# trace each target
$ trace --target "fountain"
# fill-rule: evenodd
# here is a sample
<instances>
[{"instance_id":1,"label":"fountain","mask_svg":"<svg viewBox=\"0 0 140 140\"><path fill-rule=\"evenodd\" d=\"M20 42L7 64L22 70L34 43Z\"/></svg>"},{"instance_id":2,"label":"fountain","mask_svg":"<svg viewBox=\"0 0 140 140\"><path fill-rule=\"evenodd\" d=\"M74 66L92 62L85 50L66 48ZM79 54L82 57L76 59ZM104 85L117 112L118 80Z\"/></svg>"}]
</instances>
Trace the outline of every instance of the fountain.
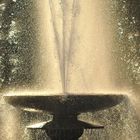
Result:
<instances>
[{"instance_id":1,"label":"fountain","mask_svg":"<svg viewBox=\"0 0 140 140\"><path fill-rule=\"evenodd\" d=\"M43 95L45 96L35 95L33 92L33 95L30 95L8 94L4 96L5 100L10 104L14 105L14 106L23 108L24 109L32 109L44 111L51 113L53 115L53 119L52 121L44 122L29 126L26 128L35 129L42 129L46 131L48 136L53 140L65 140L63 139L71 140L75 140L79 138L83 133L84 128L85 129L100 129L104 127L101 125L91 124L77 119L77 115L78 115L83 112L92 112L111 107L115 105L120 103L123 100L124 96L120 95L105 95L100 94L94 95L74 95L70 94L66 96L64 95Z\"/></svg>"},{"instance_id":2,"label":"fountain","mask_svg":"<svg viewBox=\"0 0 140 140\"><path fill-rule=\"evenodd\" d=\"M113 45L113 39L112 34L114 34L113 27L108 25L108 21L111 17L107 14L108 19L107 20L103 18L107 13L102 14L102 9L104 9L108 6L104 3L98 2L98 0L85 2L76 0L72 1L64 1L60 4L58 1L44 0L37 3L39 10L39 27L38 31L39 37L39 52L37 57L39 57L38 64L35 68L35 74L36 86L32 92L22 90L7 94L4 97L5 101L13 106L28 110L35 109L33 110L48 112L53 115L53 120L48 122L44 122L26 127L32 129L41 129L45 130L49 137L53 140L64 140L62 139L74 140L78 139L82 134L84 129L102 129L104 126L81 121L77 119L78 115L84 112L93 112L112 107L120 103L124 98L123 94L114 93L118 87L114 81L112 63L110 53L111 46ZM82 5L85 5L85 9ZM89 21L84 23L83 21Z\"/></svg>"}]
</instances>

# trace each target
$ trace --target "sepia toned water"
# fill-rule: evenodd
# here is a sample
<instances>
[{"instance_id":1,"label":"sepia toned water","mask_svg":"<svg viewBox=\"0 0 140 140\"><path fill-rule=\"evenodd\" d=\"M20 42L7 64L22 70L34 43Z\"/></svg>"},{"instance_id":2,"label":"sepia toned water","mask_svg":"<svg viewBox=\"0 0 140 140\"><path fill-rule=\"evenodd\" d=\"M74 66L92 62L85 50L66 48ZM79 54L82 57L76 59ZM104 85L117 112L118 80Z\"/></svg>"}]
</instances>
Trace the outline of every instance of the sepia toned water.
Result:
<instances>
[{"instance_id":1,"label":"sepia toned water","mask_svg":"<svg viewBox=\"0 0 140 140\"><path fill-rule=\"evenodd\" d=\"M84 140L102 139L100 140L140 140L140 123L139 102L140 64L139 47L140 43L139 20L139 12L140 2L137 0L132 1L128 0L69 0L45 0L39 1L25 0L21 1L15 0L4 0L0 2L0 77L1 95L7 92L16 93L15 91L20 90L19 94L52 94L78 94L111 93L127 95L125 100L121 104L109 109L92 113L81 114L79 118L91 122L97 121L105 126L105 129L101 130L85 130L84 135L79 139ZM49 140L44 131L31 131L26 129L26 126L38 122L48 120L52 118L48 114L22 111L6 104L1 96L0 103L0 140ZM7 59L10 61L3 61Z\"/></svg>"},{"instance_id":2,"label":"sepia toned water","mask_svg":"<svg viewBox=\"0 0 140 140\"><path fill-rule=\"evenodd\" d=\"M115 70L112 65L112 50L114 46L114 38L115 30L114 26L112 22L112 16L110 12L106 10L111 3L112 2L99 2L95 0L94 1L90 0L86 2L82 0L80 1L76 0L72 1L53 1L45 0L37 3L38 15L37 19L39 23L38 33L39 43L39 52L40 52L38 69L36 70L38 74L36 78L40 78L39 82L41 87L47 90L49 89L55 92L65 94L65 92L79 94L79 93L90 94L94 92L102 92L102 90L108 92L116 90L116 86L114 74Z\"/></svg>"}]
</instances>

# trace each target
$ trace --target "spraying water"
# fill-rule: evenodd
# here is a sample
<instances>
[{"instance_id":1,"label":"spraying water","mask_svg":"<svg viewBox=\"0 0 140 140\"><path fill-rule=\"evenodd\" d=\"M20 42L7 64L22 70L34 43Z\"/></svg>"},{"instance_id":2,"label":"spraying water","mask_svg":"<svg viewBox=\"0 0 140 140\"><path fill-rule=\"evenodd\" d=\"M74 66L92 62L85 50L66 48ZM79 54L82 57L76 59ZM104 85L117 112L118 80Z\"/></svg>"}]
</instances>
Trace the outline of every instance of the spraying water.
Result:
<instances>
[{"instance_id":1,"label":"spraying water","mask_svg":"<svg viewBox=\"0 0 140 140\"><path fill-rule=\"evenodd\" d=\"M90 0L86 1L80 0L82 1L76 0L70 1L68 0L60 2L61 1L53 1L45 0L42 2L37 2L38 8L38 13L39 27L38 31L39 39L39 62L38 69L35 71L38 73L36 77L37 77L39 85L46 90L53 91L51 92L66 94L64 93L80 94L82 93L87 94L103 92L110 92L118 90L114 81L114 71L112 64L111 52L114 41L113 35L115 31L114 32L113 26L109 23L112 17L109 13L104 10L104 14L102 10L108 8L108 3ZM107 18L103 18L106 16Z\"/></svg>"},{"instance_id":2,"label":"spraying water","mask_svg":"<svg viewBox=\"0 0 140 140\"><path fill-rule=\"evenodd\" d=\"M109 0L105 2L104 1L90 0L71 0L59 1L43 0L41 2L36 0L37 11L38 33L37 31L39 45L37 43L38 59L36 64L35 62L34 70L36 83L35 88L36 91L24 91L20 90L20 94L26 94L30 95L35 94L64 94L68 93L77 94L90 94L102 92L105 93L129 93L129 100L125 102L135 105L133 107L128 105L121 105L111 110L97 113L94 116L89 114L89 118L83 117L90 120L94 117L98 119L102 116L104 116L100 121L111 125L98 135L97 138L106 139L118 139L118 137L123 140L138 140L139 136L136 130L137 122L133 117L135 112L128 111L134 107L137 111L137 115L139 115L139 94L138 83L139 63L137 55L135 55L136 49L132 47L135 43L134 39L139 37L139 31L135 30L132 32L124 28L136 26L137 22L136 17L132 16L132 20L131 23L126 13L130 13L126 10L127 8L128 1L118 1L114 0L113 2ZM119 64L120 70L115 70L112 52L113 47L119 45L118 54L116 55L120 56L117 61ZM11 111L10 116L14 116L11 118L7 116L7 118L13 127L14 126L13 122L18 123L18 115L11 115L16 111ZM6 138L4 133L5 140L11 138L17 140L16 131L13 130ZM137 83L133 91L130 83L127 79L136 79ZM2 126L4 126L4 130L8 130L12 127L7 126L8 122L4 121ZM110 14L116 13L117 10L120 11L118 15L121 17L121 20L115 17ZM119 34L119 38L117 44L114 40L114 36L117 31ZM119 115L120 121L113 125L112 123ZM111 13L107 9L113 4L112 8L117 9L115 12L112 9ZM117 28L114 22L109 22L117 19ZM3 121L5 118L5 111L2 116ZM130 73L125 77L122 76L125 73ZM115 80L119 77L117 83ZM120 78L120 73L124 73L121 76ZM128 38L128 43L125 39ZM126 50L122 47L128 48ZM121 61L125 61L122 64ZM136 74L138 78L135 78ZM86 135L85 137L82 139L86 139ZM109 114L111 114L109 119ZM112 131L109 129L112 128Z\"/></svg>"}]
</instances>

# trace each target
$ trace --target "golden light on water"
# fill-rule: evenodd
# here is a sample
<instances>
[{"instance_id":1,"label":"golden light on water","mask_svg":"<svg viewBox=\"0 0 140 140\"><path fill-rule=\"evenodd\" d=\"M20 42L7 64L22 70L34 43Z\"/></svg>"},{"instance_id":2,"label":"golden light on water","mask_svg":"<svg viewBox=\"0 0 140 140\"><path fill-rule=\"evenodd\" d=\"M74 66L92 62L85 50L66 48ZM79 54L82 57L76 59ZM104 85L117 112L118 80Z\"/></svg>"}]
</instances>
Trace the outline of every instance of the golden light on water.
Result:
<instances>
[{"instance_id":1,"label":"golden light on water","mask_svg":"<svg viewBox=\"0 0 140 140\"><path fill-rule=\"evenodd\" d=\"M118 90L124 90L122 85L116 84L115 78L119 76L115 71L112 60L112 50L114 46L113 37L114 32L115 34L114 27L110 23L111 18L112 18L110 13L105 11L109 4L104 2L100 2L96 0L83 0L64 1L61 3L58 1L42 0L44 1L37 1L38 13L37 20L39 23L38 34L39 40L38 51L39 49L37 64L34 69L35 70L37 83L36 86L40 89L48 90L49 89L57 93L64 94L68 93L77 94L91 94L97 92L102 92L106 91L109 92ZM105 15L108 18L104 18Z\"/></svg>"},{"instance_id":2,"label":"golden light on water","mask_svg":"<svg viewBox=\"0 0 140 140\"><path fill-rule=\"evenodd\" d=\"M88 118L84 115L84 119L91 120L94 118L98 119L102 122L107 125L104 131L100 133L98 139L100 137L108 139L131 140L139 140L139 135L137 132L136 127L138 124L136 118L140 116L139 97L139 90L135 91L133 85L128 81L129 77L122 76L125 73L129 72L134 76L139 74L139 68L133 70L134 67L138 67L140 63L136 62L136 55L134 55L134 59L130 60L127 59L127 54L120 46L126 45L129 57L136 51L133 47L135 43L133 39L139 36L139 32L126 34L127 22L130 17L132 16L124 17L125 14L129 12L126 10L128 2L124 0L122 3L119 1L80 0L43 0L39 1L37 0L32 3L36 8L36 14L34 18L31 13L25 16L33 17L37 23L33 23L36 29L37 39L38 43L34 43L29 39L35 46L37 49L35 56L36 61L33 66L33 73L35 73L34 84L28 87L28 89L24 86L6 92L6 96L35 96L78 95L119 95L124 95L128 100L126 100L116 107L93 114ZM1 132L0 138L6 138L4 140L31 139L29 138L23 138L23 131L19 131L21 126L16 125L27 119L33 120L34 113L39 110L24 109L25 112L28 111L32 112L33 114L22 120L19 119L19 112L13 109L7 110L9 107L3 107L3 103L0 102L2 107L1 119L2 123L0 131ZM133 71L131 73L129 67L124 73L120 62L122 53L126 63L130 64ZM114 65L114 59L113 52L119 49L118 60ZM120 15L114 10L119 9L122 5L121 17L112 17L112 13L113 11L115 16ZM13 62L17 65L21 60L21 66L24 61L17 55L18 60ZM133 15L133 21L129 24L134 25L137 21ZM131 50L129 50L129 43L124 41L128 38L131 45ZM36 117L35 122L39 119L44 121L42 116ZM27 18L19 19L23 16L17 18L15 22L21 21ZM114 41L114 37L118 36L120 37L119 39ZM15 73L21 69L16 69L11 71ZM30 29L27 21L27 30ZM24 31L29 34L33 31ZM22 45L21 51L26 46ZM121 67L117 72L116 67ZM120 45L120 39L123 43ZM85 136L83 140L88 139ZM111 11L111 7L114 9ZM131 63L134 61L135 64ZM6 5L2 5L2 7ZM27 45L27 47L31 47ZM113 48L117 49L113 50ZM26 57L26 53L24 57ZM28 76L24 80L25 80Z\"/></svg>"},{"instance_id":3,"label":"golden light on water","mask_svg":"<svg viewBox=\"0 0 140 140\"><path fill-rule=\"evenodd\" d=\"M20 114L21 113L19 113L14 109L8 109L9 110L4 110L0 113L2 113L1 117L2 121L0 128L0 134L1 132L0 138L3 138L7 140L15 140L20 139L20 135L22 134L22 129L20 125L20 117L19 119ZM4 108L7 109L6 107Z\"/></svg>"},{"instance_id":4,"label":"golden light on water","mask_svg":"<svg viewBox=\"0 0 140 140\"><path fill-rule=\"evenodd\" d=\"M90 93L91 92L87 93L89 92L83 93L84 92L79 93L81 92L75 93L67 93L69 92L65 93L59 93L52 91L54 92L50 91L46 91L42 90L42 91L40 90L36 91L38 90L32 91L34 90L18 90L11 92L10 91L3 95L6 96L54 96L61 95L59 96L63 95L61 96L70 95L86 95L84 94L91 95L126 95L126 96L130 94L126 91L116 91L118 90L114 91L113 89L112 93L110 89L110 92L104 90L99 92L99 89L98 92L92 93L94 92Z\"/></svg>"}]
</instances>

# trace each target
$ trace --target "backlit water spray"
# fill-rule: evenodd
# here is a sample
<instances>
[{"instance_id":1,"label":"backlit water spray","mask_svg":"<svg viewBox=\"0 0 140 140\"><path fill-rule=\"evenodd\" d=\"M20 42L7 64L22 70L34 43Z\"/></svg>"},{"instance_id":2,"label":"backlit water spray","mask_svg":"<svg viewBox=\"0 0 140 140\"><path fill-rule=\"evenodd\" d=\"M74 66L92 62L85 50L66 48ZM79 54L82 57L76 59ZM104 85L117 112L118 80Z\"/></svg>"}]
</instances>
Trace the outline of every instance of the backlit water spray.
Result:
<instances>
[{"instance_id":1,"label":"backlit water spray","mask_svg":"<svg viewBox=\"0 0 140 140\"><path fill-rule=\"evenodd\" d=\"M24 0L23 4L33 4L36 8L35 22L38 23L27 22L27 31L29 34L28 28L29 24L32 23L35 27L36 33L38 37L34 46L28 45L32 47L36 46L35 48L37 51L34 65L32 69L34 74L34 86L32 86L31 90L19 90L21 95L25 93L29 95L33 94L67 94L65 93L79 94L107 93L126 94L130 98L120 105L108 110L95 113L94 115L89 113L80 117L91 121L93 117L103 123L103 124L108 124L103 132L92 132L97 134L97 139L107 140L111 139L128 140L138 140L139 138L136 112L138 113L138 102L139 94L137 89L137 95L136 97L132 90L133 85L130 79L136 79L137 84L139 79L134 76L138 75L139 64L135 52L135 47L132 43L136 44L134 39L139 37L139 31L133 29L136 25L138 21L138 17L132 16L128 17L131 12L129 14L129 1L113 0L102 1L92 0L72 0L60 1L46 0L30 2ZM18 120L18 112L17 115L12 111L5 121L4 117L6 112L2 105L3 114L1 118L3 122L2 126L3 133L7 131L11 126L12 131L8 132L8 135L2 135L2 139L7 140L15 140L19 139L15 135L18 128L13 129L14 127L14 123L18 123L23 120ZM24 58L28 52L25 51L27 47L25 43L21 50L23 49L25 53L23 58L18 56L16 60L20 60L22 69L27 69L28 65L23 66ZM28 71L21 71L16 74L24 77L24 73L28 74ZM132 105L137 109L135 113ZM83 136L83 140L90 135ZM21 136L20 139L29 139ZM13 61L14 52L11 56ZM32 42L35 39L28 39ZM124 76L128 71L129 71L128 75ZM28 60L24 62L28 64ZM19 68L16 64L15 68ZM11 72L16 73L16 70ZM33 118L36 115L32 114ZM32 13L28 13L28 16ZM18 17L20 21L20 16L18 16ZM128 32L128 26L130 27ZM22 89L27 86L23 86ZM92 138L92 133L90 137ZM16 8L20 11L20 9Z\"/></svg>"},{"instance_id":2,"label":"backlit water spray","mask_svg":"<svg viewBox=\"0 0 140 140\"><path fill-rule=\"evenodd\" d=\"M63 1L53 1L45 0L42 2L37 2L38 8L39 13L37 18L39 22L38 36L39 40L39 61L36 72L39 74L35 77L39 78L38 83L46 90L50 89L52 92L65 94L66 92L76 94L89 94L105 92L105 91L110 93L116 91L118 92L118 89L123 90L122 86L121 84L120 89L115 82L115 70L113 67L112 55L112 51L114 43L114 38L115 31L113 26L110 22L112 17L110 13L106 10L110 4L110 3L88 0L87 2L83 1L76 0L70 1L69 0ZM123 84L126 85L126 83Z\"/></svg>"}]
</instances>

